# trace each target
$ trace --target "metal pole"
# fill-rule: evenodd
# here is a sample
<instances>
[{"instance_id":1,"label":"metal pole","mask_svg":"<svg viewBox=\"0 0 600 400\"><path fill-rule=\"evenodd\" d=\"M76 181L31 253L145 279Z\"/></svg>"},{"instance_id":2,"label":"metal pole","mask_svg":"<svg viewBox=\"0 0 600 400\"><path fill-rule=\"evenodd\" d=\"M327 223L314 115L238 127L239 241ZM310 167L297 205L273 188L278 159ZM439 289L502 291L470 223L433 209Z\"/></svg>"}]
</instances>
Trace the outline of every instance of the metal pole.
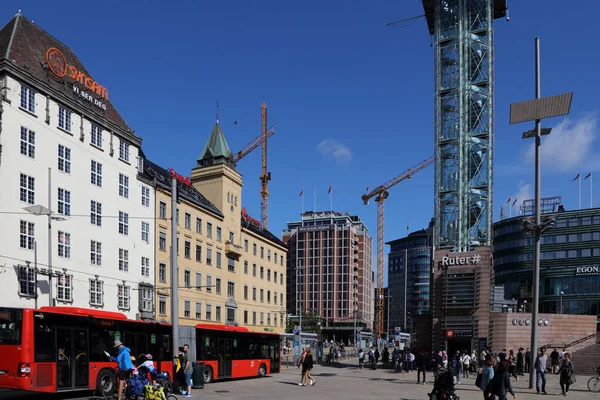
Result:
<instances>
[{"instance_id":1,"label":"metal pole","mask_svg":"<svg viewBox=\"0 0 600 400\"><path fill-rule=\"evenodd\" d=\"M38 309L38 299L37 295L38 279L38 268L37 247L37 241L34 240L34 261L35 277L35 281L36 295L34 303L35 309Z\"/></svg>"},{"instance_id":2,"label":"metal pole","mask_svg":"<svg viewBox=\"0 0 600 400\"><path fill-rule=\"evenodd\" d=\"M406 312L407 303L406 301L407 297L407 249L405 249L405 255L404 259L405 263L404 268L405 272L404 281L404 308L403 323L404 333L408 332L407 331L407 320L406 322L407 315L407 310Z\"/></svg>"},{"instance_id":3,"label":"metal pole","mask_svg":"<svg viewBox=\"0 0 600 400\"><path fill-rule=\"evenodd\" d=\"M49 306L53 306L53 299L52 264L52 206L51 173L51 169L52 168L48 167L48 216L47 214L48 222L48 267L49 297Z\"/></svg>"},{"instance_id":4,"label":"metal pole","mask_svg":"<svg viewBox=\"0 0 600 400\"><path fill-rule=\"evenodd\" d=\"M173 176L172 180L171 197L171 250L170 254L171 274L171 285L170 289L171 297L172 342L173 356L174 358L178 352L179 334L178 309L178 275L177 252L177 220L176 216L177 210L177 180Z\"/></svg>"},{"instance_id":5,"label":"metal pole","mask_svg":"<svg viewBox=\"0 0 600 400\"><path fill-rule=\"evenodd\" d=\"M386 338L389 343L390 329L390 318L389 314L390 310L390 300L391 296L390 295L389 289L388 287L387 306L387 333Z\"/></svg>"},{"instance_id":6,"label":"metal pole","mask_svg":"<svg viewBox=\"0 0 600 400\"><path fill-rule=\"evenodd\" d=\"M536 134L535 139L535 234L534 244L535 243L533 276L532 293L533 302L532 307L532 317L531 346L532 358L534 364L530 370L529 383L529 389L533 389L536 375L535 369L535 361L537 358L537 334L538 320L539 298L540 260L540 197L541 187L540 164L541 130L541 122L539 119L535 121ZM540 45L539 38L535 38L535 99L541 98L540 77Z\"/></svg>"}]
</instances>

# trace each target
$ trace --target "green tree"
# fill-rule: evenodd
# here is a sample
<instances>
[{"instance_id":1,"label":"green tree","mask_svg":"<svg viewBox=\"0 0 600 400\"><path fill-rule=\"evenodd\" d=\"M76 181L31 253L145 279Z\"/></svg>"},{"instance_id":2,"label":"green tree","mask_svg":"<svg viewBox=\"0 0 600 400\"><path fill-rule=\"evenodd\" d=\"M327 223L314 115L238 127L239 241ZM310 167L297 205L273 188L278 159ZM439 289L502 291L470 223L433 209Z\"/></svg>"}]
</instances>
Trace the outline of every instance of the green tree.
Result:
<instances>
[{"instance_id":1,"label":"green tree","mask_svg":"<svg viewBox=\"0 0 600 400\"><path fill-rule=\"evenodd\" d=\"M318 333L317 334L321 333L321 317L314 313L310 312L306 312L302 314L302 332ZM286 329L286 333L292 333L296 326L299 325L299 318L295 317L293 318L288 318L287 323Z\"/></svg>"}]
</instances>

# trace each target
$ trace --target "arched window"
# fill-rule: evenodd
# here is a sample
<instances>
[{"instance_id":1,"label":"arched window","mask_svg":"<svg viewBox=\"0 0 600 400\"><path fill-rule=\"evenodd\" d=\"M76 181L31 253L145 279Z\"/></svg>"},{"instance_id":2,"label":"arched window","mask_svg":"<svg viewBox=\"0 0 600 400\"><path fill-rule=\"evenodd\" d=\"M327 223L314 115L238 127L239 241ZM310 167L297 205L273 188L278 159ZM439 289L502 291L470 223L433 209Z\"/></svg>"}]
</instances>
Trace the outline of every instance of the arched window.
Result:
<instances>
[{"instance_id":1,"label":"arched window","mask_svg":"<svg viewBox=\"0 0 600 400\"><path fill-rule=\"evenodd\" d=\"M231 202L231 197L229 191L227 194L227 202Z\"/></svg>"},{"instance_id":2,"label":"arched window","mask_svg":"<svg viewBox=\"0 0 600 400\"><path fill-rule=\"evenodd\" d=\"M235 196L234 199L234 205L237 206L237 196Z\"/></svg>"}]
</instances>

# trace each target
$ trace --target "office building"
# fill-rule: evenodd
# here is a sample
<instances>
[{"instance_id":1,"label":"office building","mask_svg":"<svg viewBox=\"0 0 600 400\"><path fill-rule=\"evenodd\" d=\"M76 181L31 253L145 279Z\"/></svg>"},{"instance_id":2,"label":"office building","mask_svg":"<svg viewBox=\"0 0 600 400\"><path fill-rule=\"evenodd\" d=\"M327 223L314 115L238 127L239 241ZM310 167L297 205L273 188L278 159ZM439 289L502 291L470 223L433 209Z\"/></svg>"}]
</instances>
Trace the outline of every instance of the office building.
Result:
<instances>
[{"instance_id":1,"label":"office building","mask_svg":"<svg viewBox=\"0 0 600 400\"><path fill-rule=\"evenodd\" d=\"M0 32L0 180L3 186L0 197L3 212L0 216L0 253L2 305L10 307L38 307L54 305L93 308L122 312L130 318L152 318L152 304L143 300L152 297L154 282L154 237L152 233L154 213L154 195L152 187L138 179L144 165L140 155L141 138L135 135L109 99L108 87L96 81L71 49L22 15L18 13Z\"/></svg>"},{"instance_id":2,"label":"office building","mask_svg":"<svg viewBox=\"0 0 600 400\"><path fill-rule=\"evenodd\" d=\"M372 331L374 314L374 295L372 260L372 238L362 220L357 216L331 211L316 212L310 211L302 214L300 221L289 222L287 228L283 233L283 241L288 244L287 283L287 311L297 316L301 312L314 312L322 318L322 331L324 339L348 342L353 342L353 324L365 331ZM353 302L357 310L353 313Z\"/></svg>"}]
</instances>

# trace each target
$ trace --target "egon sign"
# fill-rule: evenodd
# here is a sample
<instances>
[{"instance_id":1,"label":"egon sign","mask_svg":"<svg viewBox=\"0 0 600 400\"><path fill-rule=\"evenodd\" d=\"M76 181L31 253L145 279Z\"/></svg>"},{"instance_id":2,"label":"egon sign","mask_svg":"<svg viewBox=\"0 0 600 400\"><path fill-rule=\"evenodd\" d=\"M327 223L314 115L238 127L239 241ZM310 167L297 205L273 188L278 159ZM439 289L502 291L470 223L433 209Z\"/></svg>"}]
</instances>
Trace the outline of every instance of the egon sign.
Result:
<instances>
[{"instance_id":1,"label":"egon sign","mask_svg":"<svg viewBox=\"0 0 600 400\"><path fill-rule=\"evenodd\" d=\"M80 71L74 66L67 64L66 60L61 51L55 48L49 48L46 53L46 57L47 65L54 75L59 77L63 77L68 74L68 76L98 95L108 100L108 90L97 82ZM80 91L80 89L74 85L73 90L82 97L99 107L106 110L106 105L99 100L95 99L88 93Z\"/></svg>"}]
</instances>

